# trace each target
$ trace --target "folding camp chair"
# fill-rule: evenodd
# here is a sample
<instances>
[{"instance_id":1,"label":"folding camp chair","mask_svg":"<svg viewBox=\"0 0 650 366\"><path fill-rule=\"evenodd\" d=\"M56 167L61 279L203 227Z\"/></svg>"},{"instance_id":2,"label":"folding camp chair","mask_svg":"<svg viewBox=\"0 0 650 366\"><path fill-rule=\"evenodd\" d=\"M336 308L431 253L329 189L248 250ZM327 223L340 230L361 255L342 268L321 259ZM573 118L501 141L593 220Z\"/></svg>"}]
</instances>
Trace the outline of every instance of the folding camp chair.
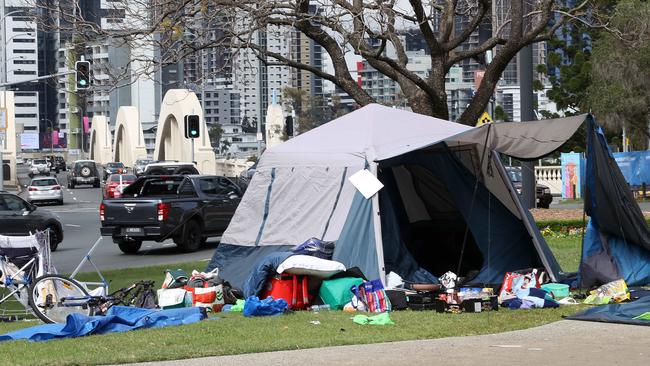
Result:
<instances>
[{"instance_id":1,"label":"folding camp chair","mask_svg":"<svg viewBox=\"0 0 650 366\"><path fill-rule=\"evenodd\" d=\"M115 302L115 294L108 295L108 283L92 260L92 254L102 240L100 236L95 243L84 257L70 276L64 276L56 274L45 274L35 279L28 292L29 304L34 314L46 323L61 323L66 321L68 315L75 313L90 315L101 312L102 307L109 306L109 302ZM90 263L94 268L101 282L79 281L75 278L85 263Z\"/></svg>"},{"instance_id":2,"label":"folding camp chair","mask_svg":"<svg viewBox=\"0 0 650 366\"><path fill-rule=\"evenodd\" d=\"M0 315L5 315L27 314L30 309L28 294L29 287L36 278L43 275L56 272L51 262L51 255L49 243L49 231L45 231L26 236L0 236L0 288L3 292L0 292ZM9 302L12 297L20 304L15 306Z\"/></svg>"}]
</instances>

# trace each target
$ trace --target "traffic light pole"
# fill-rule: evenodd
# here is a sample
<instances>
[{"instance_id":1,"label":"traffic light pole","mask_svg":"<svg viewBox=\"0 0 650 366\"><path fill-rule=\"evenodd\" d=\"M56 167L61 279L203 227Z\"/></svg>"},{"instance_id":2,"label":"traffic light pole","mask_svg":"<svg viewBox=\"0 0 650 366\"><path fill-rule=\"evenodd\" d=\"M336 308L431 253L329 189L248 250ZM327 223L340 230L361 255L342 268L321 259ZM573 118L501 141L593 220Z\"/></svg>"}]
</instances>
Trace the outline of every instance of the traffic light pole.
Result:
<instances>
[{"instance_id":1,"label":"traffic light pole","mask_svg":"<svg viewBox=\"0 0 650 366\"><path fill-rule=\"evenodd\" d=\"M48 79L55 77L63 76L75 73L75 71L67 71L59 73L53 74L52 74L24 80L13 82L9 82L0 84L0 88L2 88L19 84Z\"/></svg>"},{"instance_id":2,"label":"traffic light pole","mask_svg":"<svg viewBox=\"0 0 650 366\"><path fill-rule=\"evenodd\" d=\"M197 164L195 163L194 140L196 139L192 138L191 139L191 160L193 164Z\"/></svg>"},{"instance_id":3,"label":"traffic light pole","mask_svg":"<svg viewBox=\"0 0 650 366\"><path fill-rule=\"evenodd\" d=\"M3 107L6 108L6 91L5 89L7 86L11 86L28 82L38 81L48 79L55 77L68 75L76 72L74 71L67 71L58 73L47 75L42 76L31 79L24 80L13 82L6 82L0 83L0 88L2 89L3 99ZM4 160L3 153L5 141L5 135L0 141L0 190L4 190ZM2 66L6 68L6 65ZM4 118L7 118L6 114Z\"/></svg>"}]
</instances>

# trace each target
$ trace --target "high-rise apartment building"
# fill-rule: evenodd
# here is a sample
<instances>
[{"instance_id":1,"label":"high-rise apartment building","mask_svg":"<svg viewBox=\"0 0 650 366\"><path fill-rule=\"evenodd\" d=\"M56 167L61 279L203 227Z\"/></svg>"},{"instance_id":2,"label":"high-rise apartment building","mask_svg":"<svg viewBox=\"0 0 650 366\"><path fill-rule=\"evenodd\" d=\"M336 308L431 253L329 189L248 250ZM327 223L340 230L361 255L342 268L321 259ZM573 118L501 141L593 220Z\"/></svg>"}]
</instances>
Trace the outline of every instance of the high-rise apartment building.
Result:
<instances>
[{"instance_id":1,"label":"high-rise apartment building","mask_svg":"<svg viewBox=\"0 0 650 366\"><path fill-rule=\"evenodd\" d=\"M318 44L301 32L293 30L290 48L291 54L291 59L306 65L310 65L319 69L323 69L323 48ZM308 71L295 68L291 68L291 87L301 89L312 98L317 97L324 98L323 82L322 78Z\"/></svg>"},{"instance_id":2,"label":"high-rise apartment building","mask_svg":"<svg viewBox=\"0 0 650 366\"><path fill-rule=\"evenodd\" d=\"M50 32L46 32L45 25L40 21L47 16L48 9L38 7L33 1L19 0L0 0L0 47L2 54L0 65L0 82L14 83L28 80L53 73L55 64L54 60L55 54L52 48L53 40ZM18 130L27 133L43 134L56 123L55 84L47 81L35 82L22 82L6 88L15 92L15 116Z\"/></svg>"}]
</instances>

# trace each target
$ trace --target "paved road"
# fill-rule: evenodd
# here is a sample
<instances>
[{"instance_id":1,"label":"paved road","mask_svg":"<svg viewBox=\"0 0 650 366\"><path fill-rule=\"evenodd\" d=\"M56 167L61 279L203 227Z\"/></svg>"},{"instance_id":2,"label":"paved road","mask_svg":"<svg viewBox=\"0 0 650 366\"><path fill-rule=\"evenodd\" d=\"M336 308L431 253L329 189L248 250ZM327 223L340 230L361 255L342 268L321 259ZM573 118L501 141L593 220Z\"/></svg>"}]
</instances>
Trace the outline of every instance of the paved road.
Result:
<instances>
[{"instance_id":1,"label":"paved road","mask_svg":"<svg viewBox=\"0 0 650 366\"><path fill-rule=\"evenodd\" d=\"M100 236L98 210L101 199L101 188L93 188L89 186L81 186L71 190L67 189L66 172L60 172L57 177L64 190L64 206L42 205L39 209L49 210L57 214L64 227L64 240L53 255L53 260L58 270L64 273L73 271L77 265L94 243ZM137 267L160 264L185 262L210 259L218 243L218 238L211 239L202 250L194 253L180 253L170 239L162 243L150 242L144 242L142 248L137 255L124 255L109 237L104 237L93 255L93 261L102 269ZM18 168L18 177L22 186L28 185L29 179L26 168ZM90 266L86 270L93 270Z\"/></svg>"},{"instance_id":2,"label":"paved road","mask_svg":"<svg viewBox=\"0 0 650 366\"><path fill-rule=\"evenodd\" d=\"M577 321L560 321L539 327L518 331L489 335L448 338L362 345L333 347L203 358L173 361L145 363L138 365L182 366L205 365L238 365L257 366L280 365L290 366L319 365L371 365L375 366L414 365L435 365L440 364L457 366L466 365L616 365L648 365L650 357L650 327Z\"/></svg>"}]
</instances>

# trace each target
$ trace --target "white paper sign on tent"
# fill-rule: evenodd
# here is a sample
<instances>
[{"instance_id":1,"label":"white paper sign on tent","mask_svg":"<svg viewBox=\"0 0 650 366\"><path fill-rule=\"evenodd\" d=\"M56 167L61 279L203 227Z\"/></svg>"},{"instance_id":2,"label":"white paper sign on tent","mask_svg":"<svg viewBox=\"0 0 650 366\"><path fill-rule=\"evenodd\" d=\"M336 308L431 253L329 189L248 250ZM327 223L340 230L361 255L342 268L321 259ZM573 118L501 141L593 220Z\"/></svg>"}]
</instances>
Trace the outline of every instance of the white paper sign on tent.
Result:
<instances>
[{"instance_id":1,"label":"white paper sign on tent","mask_svg":"<svg viewBox=\"0 0 650 366\"><path fill-rule=\"evenodd\" d=\"M382 188L385 186L367 169L364 169L357 172L349 177L349 181L353 184L366 199L370 198Z\"/></svg>"}]
</instances>

